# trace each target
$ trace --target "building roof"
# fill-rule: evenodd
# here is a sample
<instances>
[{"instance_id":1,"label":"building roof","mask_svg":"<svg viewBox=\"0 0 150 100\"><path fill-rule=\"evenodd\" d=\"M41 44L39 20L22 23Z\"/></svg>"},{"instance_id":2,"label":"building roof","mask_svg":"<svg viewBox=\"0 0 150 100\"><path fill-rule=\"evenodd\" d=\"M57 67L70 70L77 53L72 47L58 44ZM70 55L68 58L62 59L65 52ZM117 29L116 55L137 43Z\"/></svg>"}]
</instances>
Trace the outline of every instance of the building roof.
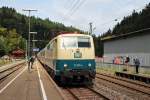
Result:
<instances>
[{"instance_id":1,"label":"building roof","mask_svg":"<svg viewBox=\"0 0 150 100\"><path fill-rule=\"evenodd\" d=\"M150 34L150 28L145 28L147 29L142 29L137 31L131 32L124 34L116 36L115 35L109 36L107 36L101 39L101 40L105 42L106 41L110 41L122 39L127 38L138 36L149 34Z\"/></svg>"},{"instance_id":2,"label":"building roof","mask_svg":"<svg viewBox=\"0 0 150 100\"><path fill-rule=\"evenodd\" d=\"M24 54L26 52L24 50L20 49L16 49L12 51L12 54Z\"/></svg>"}]
</instances>

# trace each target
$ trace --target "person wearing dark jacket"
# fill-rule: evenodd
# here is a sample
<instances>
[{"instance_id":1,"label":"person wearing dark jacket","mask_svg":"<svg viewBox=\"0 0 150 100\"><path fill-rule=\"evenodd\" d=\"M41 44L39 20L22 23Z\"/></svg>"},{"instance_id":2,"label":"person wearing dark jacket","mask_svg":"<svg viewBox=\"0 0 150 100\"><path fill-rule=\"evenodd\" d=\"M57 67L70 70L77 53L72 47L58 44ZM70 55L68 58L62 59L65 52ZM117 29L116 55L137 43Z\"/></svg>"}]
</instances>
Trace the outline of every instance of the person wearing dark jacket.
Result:
<instances>
[{"instance_id":1,"label":"person wearing dark jacket","mask_svg":"<svg viewBox=\"0 0 150 100\"><path fill-rule=\"evenodd\" d=\"M140 62L138 58L136 58L135 60L134 58L134 63L136 68L136 72L138 75L139 71Z\"/></svg>"},{"instance_id":2,"label":"person wearing dark jacket","mask_svg":"<svg viewBox=\"0 0 150 100\"><path fill-rule=\"evenodd\" d=\"M32 65L33 67L34 58L32 56L30 59L31 70L33 68Z\"/></svg>"}]
</instances>

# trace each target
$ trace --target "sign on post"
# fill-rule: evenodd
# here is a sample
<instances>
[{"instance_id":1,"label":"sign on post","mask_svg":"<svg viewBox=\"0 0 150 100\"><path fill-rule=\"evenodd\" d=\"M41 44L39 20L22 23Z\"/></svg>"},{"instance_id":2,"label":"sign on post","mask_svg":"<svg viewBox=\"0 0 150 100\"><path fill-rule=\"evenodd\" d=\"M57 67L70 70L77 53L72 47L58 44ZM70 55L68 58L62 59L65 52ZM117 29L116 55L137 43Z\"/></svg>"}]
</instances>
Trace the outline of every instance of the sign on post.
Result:
<instances>
[{"instance_id":1,"label":"sign on post","mask_svg":"<svg viewBox=\"0 0 150 100\"><path fill-rule=\"evenodd\" d=\"M38 53L39 49L40 48L33 48L33 51L37 51Z\"/></svg>"}]
</instances>

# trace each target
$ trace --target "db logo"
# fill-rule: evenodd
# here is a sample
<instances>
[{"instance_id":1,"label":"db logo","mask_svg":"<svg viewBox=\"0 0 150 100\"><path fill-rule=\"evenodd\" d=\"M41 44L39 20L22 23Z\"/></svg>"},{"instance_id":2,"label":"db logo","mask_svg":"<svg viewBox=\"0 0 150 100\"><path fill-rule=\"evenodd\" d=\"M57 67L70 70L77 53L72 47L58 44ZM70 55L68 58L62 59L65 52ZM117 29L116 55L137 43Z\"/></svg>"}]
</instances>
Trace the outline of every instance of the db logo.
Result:
<instances>
[{"instance_id":1,"label":"db logo","mask_svg":"<svg viewBox=\"0 0 150 100\"><path fill-rule=\"evenodd\" d=\"M81 52L77 50L74 54L74 58L81 58L82 57L82 53Z\"/></svg>"}]
</instances>

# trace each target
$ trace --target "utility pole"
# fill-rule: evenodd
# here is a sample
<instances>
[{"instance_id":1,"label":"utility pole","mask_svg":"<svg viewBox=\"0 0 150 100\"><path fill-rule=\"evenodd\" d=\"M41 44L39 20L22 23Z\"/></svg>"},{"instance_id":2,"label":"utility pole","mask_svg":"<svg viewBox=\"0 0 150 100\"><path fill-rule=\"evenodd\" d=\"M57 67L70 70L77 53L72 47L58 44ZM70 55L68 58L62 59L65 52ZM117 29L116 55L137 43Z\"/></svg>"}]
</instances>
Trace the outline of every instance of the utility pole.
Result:
<instances>
[{"instance_id":1,"label":"utility pole","mask_svg":"<svg viewBox=\"0 0 150 100\"><path fill-rule=\"evenodd\" d=\"M33 42L32 46L33 44L32 49L32 51L35 47L35 43L36 42L32 41ZM35 52L33 50L32 53L33 51L33 56L35 56ZM31 40L34 40L34 33L33 35L33 39Z\"/></svg>"},{"instance_id":2,"label":"utility pole","mask_svg":"<svg viewBox=\"0 0 150 100\"><path fill-rule=\"evenodd\" d=\"M89 31L89 35L92 35L92 30L93 32L92 26L92 22L90 22L89 25L90 26L89 29L90 27Z\"/></svg>"},{"instance_id":3,"label":"utility pole","mask_svg":"<svg viewBox=\"0 0 150 100\"><path fill-rule=\"evenodd\" d=\"M28 45L28 41L26 39L26 54L25 52L26 62L27 62L28 60L27 55L28 49L27 45L28 47L27 43Z\"/></svg>"},{"instance_id":4,"label":"utility pole","mask_svg":"<svg viewBox=\"0 0 150 100\"><path fill-rule=\"evenodd\" d=\"M28 41L28 69L30 66L29 59L31 55L29 54L31 54L30 43L30 14L32 11L36 11L38 10L25 9L22 10L25 11L29 12L28 17L28 22L29 28Z\"/></svg>"}]
</instances>

